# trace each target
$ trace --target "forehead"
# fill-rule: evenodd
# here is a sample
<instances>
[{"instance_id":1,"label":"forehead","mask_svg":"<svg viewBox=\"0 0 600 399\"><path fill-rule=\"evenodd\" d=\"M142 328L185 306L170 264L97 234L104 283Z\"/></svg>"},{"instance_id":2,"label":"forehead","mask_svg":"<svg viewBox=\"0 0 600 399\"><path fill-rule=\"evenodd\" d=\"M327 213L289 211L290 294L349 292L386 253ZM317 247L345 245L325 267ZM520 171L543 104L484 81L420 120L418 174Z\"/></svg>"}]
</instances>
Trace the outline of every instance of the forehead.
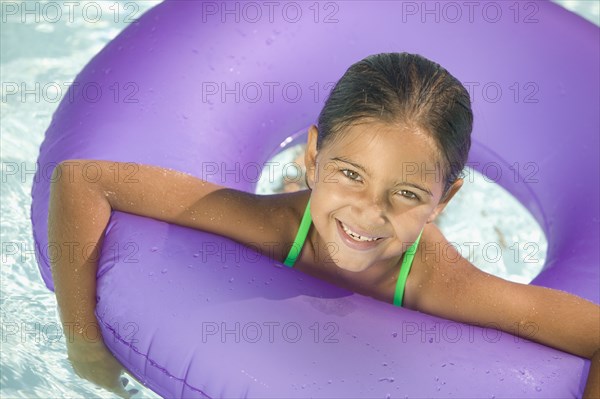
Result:
<instances>
[{"instance_id":1,"label":"forehead","mask_svg":"<svg viewBox=\"0 0 600 399\"><path fill-rule=\"evenodd\" d=\"M387 169L391 172L400 169L424 169L432 173L434 169L440 169L441 163L441 158L435 141L431 135L420 129L406 125L370 121L350 126L339 133L336 138L323 149L329 158L342 156L351 158L369 169L375 169L379 167Z\"/></svg>"}]
</instances>

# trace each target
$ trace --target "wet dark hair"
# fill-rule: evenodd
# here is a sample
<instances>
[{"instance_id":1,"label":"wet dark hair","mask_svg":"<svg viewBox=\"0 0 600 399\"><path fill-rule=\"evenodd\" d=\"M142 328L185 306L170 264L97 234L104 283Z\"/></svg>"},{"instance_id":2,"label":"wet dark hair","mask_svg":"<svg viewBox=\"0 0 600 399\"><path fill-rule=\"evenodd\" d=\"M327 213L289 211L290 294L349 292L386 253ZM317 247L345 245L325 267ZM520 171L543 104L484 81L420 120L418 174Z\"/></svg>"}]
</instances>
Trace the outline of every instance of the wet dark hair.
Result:
<instances>
[{"instance_id":1,"label":"wet dark hair","mask_svg":"<svg viewBox=\"0 0 600 399\"><path fill-rule=\"evenodd\" d=\"M366 119L373 119L389 123L399 123L411 128L421 129L434 138L441 161L444 183L444 196L453 182L461 176L466 163L471 144L470 136L473 123L473 116L469 94L462 84L444 68L420 55L404 53L384 53L372 55L350 66L332 90L318 118L319 133L317 143L317 149L323 147L351 125L362 122Z\"/></svg>"}]
</instances>

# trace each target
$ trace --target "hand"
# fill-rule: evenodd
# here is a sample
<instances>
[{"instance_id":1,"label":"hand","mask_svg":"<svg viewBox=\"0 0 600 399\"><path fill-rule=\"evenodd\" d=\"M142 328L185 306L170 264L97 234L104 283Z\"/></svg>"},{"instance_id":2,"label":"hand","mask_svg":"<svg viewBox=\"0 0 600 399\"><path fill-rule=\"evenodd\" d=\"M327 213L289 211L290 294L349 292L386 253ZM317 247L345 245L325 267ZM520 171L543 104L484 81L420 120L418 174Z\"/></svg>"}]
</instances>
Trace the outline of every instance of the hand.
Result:
<instances>
[{"instance_id":1,"label":"hand","mask_svg":"<svg viewBox=\"0 0 600 399\"><path fill-rule=\"evenodd\" d=\"M134 389L128 391L124 388L128 381L126 378L120 378L124 368L121 364L110 352L103 342L102 341L93 343L73 343L67 344L68 350L68 358L72 365L75 372L78 376L114 393L123 398L130 398L138 391Z\"/></svg>"}]
</instances>

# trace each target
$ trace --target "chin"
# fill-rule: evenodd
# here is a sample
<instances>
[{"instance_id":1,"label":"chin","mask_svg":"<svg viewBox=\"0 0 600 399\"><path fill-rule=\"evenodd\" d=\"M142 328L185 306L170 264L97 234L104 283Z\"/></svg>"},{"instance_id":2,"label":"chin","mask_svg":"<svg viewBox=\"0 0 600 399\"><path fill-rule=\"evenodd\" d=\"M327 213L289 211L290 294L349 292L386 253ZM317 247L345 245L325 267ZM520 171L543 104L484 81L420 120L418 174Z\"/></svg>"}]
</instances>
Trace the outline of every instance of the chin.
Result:
<instances>
[{"instance_id":1,"label":"chin","mask_svg":"<svg viewBox=\"0 0 600 399\"><path fill-rule=\"evenodd\" d=\"M361 263L357 263L355 258L353 261L349 262L345 262L342 260L338 261L334 261L335 265L339 268L349 272L353 272L356 273L361 272L367 270L370 266L370 264L366 262Z\"/></svg>"}]
</instances>

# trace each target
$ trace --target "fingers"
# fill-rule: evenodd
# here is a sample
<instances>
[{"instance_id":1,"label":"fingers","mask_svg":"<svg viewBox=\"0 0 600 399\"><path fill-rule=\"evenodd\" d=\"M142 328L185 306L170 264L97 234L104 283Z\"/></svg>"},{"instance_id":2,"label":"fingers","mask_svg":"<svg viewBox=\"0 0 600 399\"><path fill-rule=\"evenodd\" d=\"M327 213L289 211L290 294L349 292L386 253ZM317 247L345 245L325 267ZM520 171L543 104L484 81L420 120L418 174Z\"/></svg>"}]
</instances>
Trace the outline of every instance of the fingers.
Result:
<instances>
[{"instance_id":1,"label":"fingers","mask_svg":"<svg viewBox=\"0 0 600 399\"><path fill-rule=\"evenodd\" d=\"M110 391L118 395L119 397L127 399L130 399L133 394L122 387L117 387L113 389L110 389Z\"/></svg>"},{"instance_id":2,"label":"fingers","mask_svg":"<svg viewBox=\"0 0 600 399\"><path fill-rule=\"evenodd\" d=\"M90 347L85 347L82 349L78 349L69 354L68 358L76 374L81 378L89 381L123 398L130 398L140 391L134 388L127 390L127 385L130 384L130 380L135 380L135 377L126 377L121 375L125 370L122 364L105 348L96 348L91 352L86 350Z\"/></svg>"},{"instance_id":3,"label":"fingers","mask_svg":"<svg viewBox=\"0 0 600 399\"><path fill-rule=\"evenodd\" d=\"M120 383L118 380L113 384L109 386L103 385L102 387L115 394L122 398L129 399L134 395L140 391L134 388L127 390L126 387L130 381L126 378L121 376Z\"/></svg>"},{"instance_id":4,"label":"fingers","mask_svg":"<svg viewBox=\"0 0 600 399\"><path fill-rule=\"evenodd\" d=\"M124 377L121 377L121 382L125 388L126 388L129 382L128 378ZM129 395L134 395L138 393L139 391L140 390L134 388L127 391Z\"/></svg>"},{"instance_id":5,"label":"fingers","mask_svg":"<svg viewBox=\"0 0 600 399\"><path fill-rule=\"evenodd\" d=\"M127 372L126 368L125 371L123 373L125 374L134 381L140 385L143 386L144 384L138 380L135 376ZM122 380L125 380L124 385L125 387L129 382L130 381L126 378L128 377L122 377Z\"/></svg>"}]
</instances>

